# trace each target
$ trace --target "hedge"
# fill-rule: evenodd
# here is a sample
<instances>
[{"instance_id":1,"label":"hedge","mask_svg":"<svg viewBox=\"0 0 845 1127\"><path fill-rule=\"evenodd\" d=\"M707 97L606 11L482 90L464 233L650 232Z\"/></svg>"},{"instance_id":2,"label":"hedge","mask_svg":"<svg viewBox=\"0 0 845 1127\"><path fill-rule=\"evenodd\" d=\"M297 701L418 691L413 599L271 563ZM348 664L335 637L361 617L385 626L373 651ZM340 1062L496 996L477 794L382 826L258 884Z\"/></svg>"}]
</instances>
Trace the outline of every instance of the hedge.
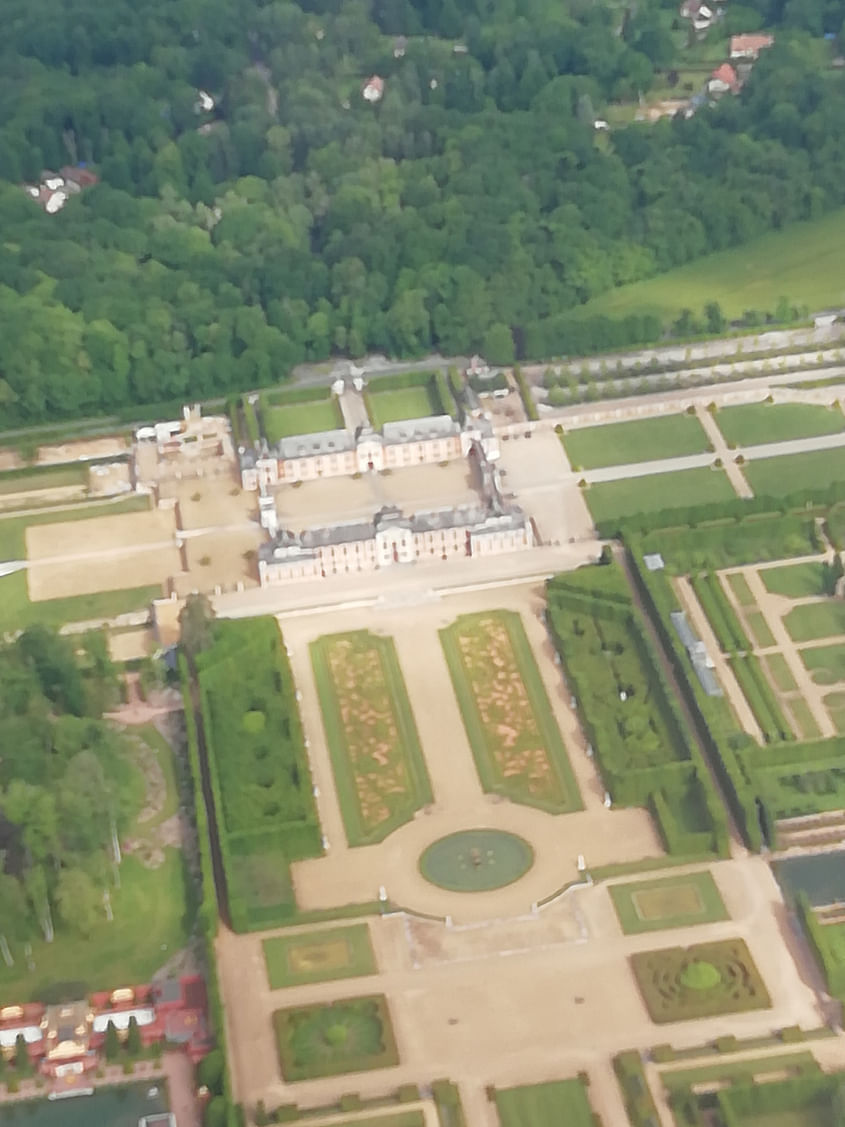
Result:
<instances>
[{"instance_id":1,"label":"hedge","mask_svg":"<svg viewBox=\"0 0 845 1127\"><path fill-rule=\"evenodd\" d=\"M527 418L532 421L538 420L539 416L538 408L530 387L521 369L521 365L515 365L513 372L526 414Z\"/></svg>"},{"instance_id":2,"label":"hedge","mask_svg":"<svg viewBox=\"0 0 845 1127\"><path fill-rule=\"evenodd\" d=\"M711 571L703 575L692 577L691 582L694 592L700 603L719 643L720 648L724 653L750 652L753 648L732 606L727 598L717 575Z\"/></svg>"},{"instance_id":3,"label":"hedge","mask_svg":"<svg viewBox=\"0 0 845 1127\"><path fill-rule=\"evenodd\" d=\"M613 1061L614 1071L621 1088L625 1107L631 1127L660 1127L661 1121L647 1082L640 1053L632 1050L617 1055Z\"/></svg>"},{"instance_id":4,"label":"hedge","mask_svg":"<svg viewBox=\"0 0 845 1127\"><path fill-rule=\"evenodd\" d=\"M794 740L794 733L788 724L756 656L752 654L734 656L731 661L731 667L768 744Z\"/></svg>"}]
</instances>

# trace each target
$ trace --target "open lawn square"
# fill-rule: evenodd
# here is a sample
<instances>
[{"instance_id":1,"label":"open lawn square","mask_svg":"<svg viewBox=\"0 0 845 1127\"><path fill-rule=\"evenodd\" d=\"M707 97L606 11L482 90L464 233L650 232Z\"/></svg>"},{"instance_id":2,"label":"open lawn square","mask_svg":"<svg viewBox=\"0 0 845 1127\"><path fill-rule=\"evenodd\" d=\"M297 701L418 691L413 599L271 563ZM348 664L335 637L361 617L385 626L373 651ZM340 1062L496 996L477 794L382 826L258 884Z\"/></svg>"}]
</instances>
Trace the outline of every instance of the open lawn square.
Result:
<instances>
[{"instance_id":1,"label":"open lawn square","mask_svg":"<svg viewBox=\"0 0 845 1127\"><path fill-rule=\"evenodd\" d=\"M845 680L845 645L838 644L829 646L814 646L805 648L799 651L803 663L811 675L814 682L821 685L828 685L837 683Z\"/></svg>"},{"instance_id":2,"label":"open lawn square","mask_svg":"<svg viewBox=\"0 0 845 1127\"><path fill-rule=\"evenodd\" d=\"M785 496L789 494L831 485L835 482L845 481L845 447L834 448L763 459L757 458L745 465L743 471L756 496Z\"/></svg>"},{"instance_id":3,"label":"open lawn square","mask_svg":"<svg viewBox=\"0 0 845 1127\"><path fill-rule=\"evenodd\" d=\"M276 1011L273 1017L282 1076L287 1082L390 1067L400 1063L387 1002L383 994L339 1000L331 1003L289 1008Z\"/></svg>"},{"instance_id":4,"label":"open lawn square","mask_svg":"<svg viewBox=\"0 0 845 1127\"><path fill-rule=\"evenodd\" d=\"M631 958L632 968L644 1002L652 1019L657 1024L770 1007L771 1003L768 993L745 942L740 938L696 945L688 948L673 948L635 953Z\"/></svg>"},{"instance_id":5,"label":"open lawn square","mask_svg":"<svg viewBox=\"0 0 845 1127\"><path fill-rule=\"evenodd\" d=\"M797 606L783 617L784 624L792 639L797 642L802 642L845 634L845 602L832 598Z\"/></svg>"},{"instance_id":6,"label":"open lawn square","mask_svg":"<svg viewBox=\"0 0 845 1127\"><path fill-rule=\"evenodd\" d=\"M709 447L708 437L696 417L683 414L673 415L590 427L567 432L562 440L572 467L577 470L639 462L706 452Z\"/></svg>"},{"instance_id":7,"label":"open lawn square","mask_svg":"<svg viewBox=\"0 0 845 1127\"><path fill-rule=\"evenodd\" d=\"M585 1085L580 1079L571 1079L517 1087L495 1092L496 1109L501 1127L553 1127L557 1125L568 1127L595 1127L597 1120L591 1109Z\"/></svg>"},{"instance_id":8,"label":"open lawn square","mask_svg":"<svg viewBox=\"0 0 845 1127\"><path fill-rule=\"evenodd\" d=\"M609 892L621 925L625 934L636 934L649 931L707 923L727 919L728 915L713 878L708 871L685 875L610 885Z\"/></svg>"},{"instance_id":9,"label":"open lawn square","mask_svg":"<svg viewBox=\"0 0 845 1127\"><path fill-rule=\"evenodd\" d=\"M483 789L557 813L581 808L580 797L556 721L519 614L508 611L493 611L459 617L454 624L439 633Z\"/></svg>"},{"instance_id":10,"label":"open lawn square","mask_svg":"<svg viewBox=\"0 0 845 1127\"><path fill-rule=\"evenodd\" d=\"M776 567L759 569L759 575L768 592L796 599L824 595L826 591L825 583L827 568L823 561L810 561L801 563Z\"/></svg>"},{"instance_id":11,"label":"open lawn square","mask_svg":"<svg viewBox=\"0 0 845 1127\"><path fill-rule=\"evenodd\" d=\"M815 404L790 403L786 404L757 403L725 408L718 411L714 417L728 445L749 446L835 433L845 430L845 416L839 408Z\"/></svg>"},{"instance_id":12,"label":"open lawn square","mask_svg":"<svg viewBox=\"0 0 845 1127\"><path fill-rule=\"evenodd\" d=\"M597 524L635 513L656 512L668 509L680 508L736 499L736 495L723 469L703 467L678 471L668 475L656 474L595 484L586 489L585 496L588 506Z\"/></svg>"},{"instance_id":13,"label":"open lawn square","mask_svg":"<svg viewBox=\"0 0 845 1127\"><path fill-rule=\"evenodd\" d=\"M377 429L388 423L427 417L442 414L443 410L437 398L427 385L391 390L378 391L377 384L370 387L367 402L373 424Z\"/></svg>"},{"instance_id":14,"label":"open lawn square","mask_svg":"<svg viewBox=\"0 0 845 1127\"><path fill-rule=\"evenodd\" d=\"M432 800L431 788L410 703L392 640L361 631L319 638L309 647L346 835L351 846L379 842L400 825L412 818L415 811Z\"/></svg>"},{"instance_id":15,"label":"open lawn square","mask_svg":"<svg viewBox=\"0 0 845 1127\"><path fill-rule=\"evenodd\" d=\"M271 990L310 983L374 974L377 969L366 923L341 928L283 935L264 940L263 948Z\"/></svg>"},{"instance_id":16,"label":"open lawn square","mask_svg":"<svg viewBox=\"0 0 845 1127\"><path fill-rule=\"evenodd\" d=\"M261 414L265 436L272 445L284 438L336 429L343 427L343 418L337 400L333 397L329 399L318 399L274 406L267 403L262 403Z\"/></svg>"}]
</instances>

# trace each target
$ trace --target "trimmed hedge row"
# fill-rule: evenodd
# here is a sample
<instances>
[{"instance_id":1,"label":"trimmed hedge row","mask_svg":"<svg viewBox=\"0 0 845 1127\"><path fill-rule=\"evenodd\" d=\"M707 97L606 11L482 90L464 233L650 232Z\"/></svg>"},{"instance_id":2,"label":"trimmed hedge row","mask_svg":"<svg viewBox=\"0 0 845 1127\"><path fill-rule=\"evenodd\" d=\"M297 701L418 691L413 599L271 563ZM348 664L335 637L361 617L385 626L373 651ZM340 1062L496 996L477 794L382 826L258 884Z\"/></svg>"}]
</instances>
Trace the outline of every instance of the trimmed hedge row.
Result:
<instances>
[{"instance_id":1,"label":"trimmed hedge row","mask_svg":"<svg viewBox=\"0 0 845 1127\"><path fill-rule=\"evenodd\" d=\"M768 744L794 740L795 736L787 721L767 680L757 657L752 654L734 655L729 663Z\"/></svg>"},{"instance_id":2,"label":"trimmed hedge row","mask_svg":"<svg viewBox=\"0 0 845 1127\"><path fill-rule=\"evenodd\" d=\"M200 885L197 918L205 945L206 980L210 1025L218 1047L201 1063L199 1080L209 1086L211 1097L204 1112L204 1123L209 1126L216 1122L229 1127L242 1127L244 1120L242 1108L233 1102L227 1056L225 1024L217 971L214 944L219 925L219 908L212 861L208 816L202 793L201 772L197 728L191 696L191 681L185 656L179 655L179 668L183 700L189 768L192 781L200 867ZM220 1053L219 1068L208 1064L215 1053Z\"/></svg>"},{"instance_id":3,"label":"trimmed hedge row","mask_svg":"<svg viewBox=\"0 0 845 1127\"><path fill-rule=\"evenodd\" d=\"M621 1089L627 1115L632 1127L660 1127L660 1118L648 1085L642 1060L639 1053L632 1050L617 1055L613 1061L614 1070Z\"/></svg>"},{"instance_id":4,"label":"trimmed hedge row","mask_svg":"<svg viewBox=\"0 0 845 1127\"><path fill-rule=\"evenodd\" d=\"M513 370L514 376L526 414L528 420L533 421L537 421L539 417L538 407L534 398L531 392L531 388L522 372L520 365L516 365Z\"/></svg>"},{"instance_id":5,"label":"trimmed hedge row","mask_svg":"<svg viewBox=\"0 0 845 1127\"><path fill-rule=\"evenodd\" d=\"M845 962L840 961L831 949L828 939L828 930L842 926L833 924L824 925L819 922L805 892L799 892L796 897L796 910L810 946L813 951L829 992L832 996L845 999Z\"/></svg>"},{"instance_id":6,"label":"trimmed hedge row","mask_svg":"<svg viewBox=\"0 0 845 1127\"><path fill-rule=\"evenodd\" d=\"M734 653L739 651L750 652L753 648L732 606L727 598L717 575L713 571L691 578L692 588L702 607L715 634L721 650L726 653Z\"/></svg>"},{"instance_id":7,"label":"trimmed hedge row","mask_svg":"<svg viewBox=\"0 0 845 1127\"><path fill-rule=\"evenodd\" d=\"M805 1110L816 1113L823 1108L829 1112L829 1123L842 1123L845 1112L841 1074L830 1075L809 1073L789 1079L766 1084L749 1084L737 1085L721 1090L717 1095L718 1112L726 1127L745 1127L750 1116L758 1119L769 1114L783 1116L784 1112Z\"/></svg>"}]
</instances>

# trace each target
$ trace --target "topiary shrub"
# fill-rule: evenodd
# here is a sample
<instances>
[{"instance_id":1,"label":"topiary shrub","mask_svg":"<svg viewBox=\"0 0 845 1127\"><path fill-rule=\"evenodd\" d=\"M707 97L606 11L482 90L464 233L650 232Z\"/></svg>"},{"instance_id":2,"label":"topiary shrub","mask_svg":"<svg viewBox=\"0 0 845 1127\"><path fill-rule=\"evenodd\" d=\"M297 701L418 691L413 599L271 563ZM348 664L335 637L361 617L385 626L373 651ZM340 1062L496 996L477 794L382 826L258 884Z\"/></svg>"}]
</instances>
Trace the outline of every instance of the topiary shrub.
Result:
<instances>
[{"instance_id":1,"label":"topiary shrub","mask_svg":"<svg viewBox=\"0 0 845 1127\"><path fill-rule=\"evenodd\" d=\"M266 723L266 716L264 712L259 710L251 710L244 713L242 720L242 727L245 732L252 735L256 735L264 730Z\"/></svg>"}]
</instances>

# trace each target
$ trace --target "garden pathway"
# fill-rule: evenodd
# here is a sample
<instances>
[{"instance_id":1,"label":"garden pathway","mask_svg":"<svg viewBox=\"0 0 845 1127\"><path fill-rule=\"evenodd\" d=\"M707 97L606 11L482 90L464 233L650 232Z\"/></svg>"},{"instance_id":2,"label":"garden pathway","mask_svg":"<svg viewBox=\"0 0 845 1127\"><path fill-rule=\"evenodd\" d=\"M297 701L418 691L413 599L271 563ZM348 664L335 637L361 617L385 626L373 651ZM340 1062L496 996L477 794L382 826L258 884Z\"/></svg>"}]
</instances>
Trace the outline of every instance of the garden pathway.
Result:
<instances>
[{"instance_id":1,"label":"garden pathway","mask_svg":"<svg viewBox=\"0 0 845 1127\"><path fill-rule=\"evenodd\" d=\"M753 498L753 492L744 475L739 465L735 462L736 452L729 449L723 435L710 411L702 404L697 404L695 414L713 446L716 458L721 459L727 476L737 495L742 498Z\"/></svg>"}]
</instances>

